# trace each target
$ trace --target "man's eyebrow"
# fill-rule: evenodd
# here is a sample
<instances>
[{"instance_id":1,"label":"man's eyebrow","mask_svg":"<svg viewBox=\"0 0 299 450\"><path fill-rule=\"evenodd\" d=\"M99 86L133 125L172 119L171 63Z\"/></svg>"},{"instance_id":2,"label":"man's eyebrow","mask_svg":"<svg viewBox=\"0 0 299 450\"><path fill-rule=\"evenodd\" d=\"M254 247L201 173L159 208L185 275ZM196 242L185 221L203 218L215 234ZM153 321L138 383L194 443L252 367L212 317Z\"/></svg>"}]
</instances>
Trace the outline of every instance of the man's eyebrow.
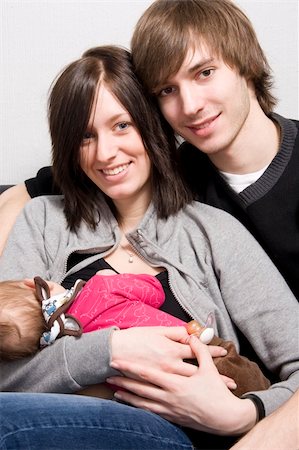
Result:
<instances>
[{"instance_id":1,"label":"man's eyebrow","mask_svg":"<svg viewBox=\"0 0 299 450\"><path fill-rule=\"evenodd\" d=\"M213 62L214 62L215 58L211 57L209 57L201 60L192 66L193 67L188 68L187 73L191 74L199 70L204 66ZM158 91L164 87L162 86L165 86L172 83L172 78L170 75L170 77L159 83L152 91L152 92L155 96L157 92Z\"/></svg>"},{"instance_id":2,"label":"man's eyebrow","mask_svg":"<svg viewBox=\"0 0 299 450\"><path fill-rule=\"evenodd\" d=\"M209 58L203 59L197 63L192 66L193 67L188 68L188 73L193 73L197 71L203 67L204 66L213 62L214 60L215 59L211 57Z\"/></svg>"}]
</instances>

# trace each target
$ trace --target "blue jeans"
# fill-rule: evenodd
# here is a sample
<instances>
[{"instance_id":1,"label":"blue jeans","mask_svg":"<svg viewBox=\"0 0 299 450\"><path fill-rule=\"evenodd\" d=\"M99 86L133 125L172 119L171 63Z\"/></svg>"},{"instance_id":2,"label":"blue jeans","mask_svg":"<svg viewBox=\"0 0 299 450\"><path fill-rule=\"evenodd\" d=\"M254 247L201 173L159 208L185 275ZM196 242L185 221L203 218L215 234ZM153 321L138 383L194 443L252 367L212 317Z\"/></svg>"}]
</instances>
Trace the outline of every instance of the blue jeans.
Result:
<instances>
[{"instance_id":1,"label":"blue jeans","mask_svg":"<svg viewBox=\"0 0 299 450\"><path fill-rule=\"evenodd\" d=\"M95 449L120 450L152 450L156 449L171 450L191 450L193 446L186 434L178 427L172 424L155 414L113 401L77 395L55 394L6 393L0 393L0 418L1 422L0 435L0 449L11 450L91 450Z\"/></svg>"}]
</instances>

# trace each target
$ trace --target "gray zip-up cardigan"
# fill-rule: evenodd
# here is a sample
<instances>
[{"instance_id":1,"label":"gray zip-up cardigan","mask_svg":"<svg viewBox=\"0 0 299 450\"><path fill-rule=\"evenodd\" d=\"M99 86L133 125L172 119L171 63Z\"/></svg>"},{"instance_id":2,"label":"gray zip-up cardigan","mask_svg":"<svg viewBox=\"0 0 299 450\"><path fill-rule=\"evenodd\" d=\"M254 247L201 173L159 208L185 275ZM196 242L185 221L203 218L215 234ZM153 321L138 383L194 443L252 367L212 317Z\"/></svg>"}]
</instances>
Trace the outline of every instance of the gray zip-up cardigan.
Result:
<instances>
[{"instance_id":1,"label":"gray zip-up cardigan","mask_svg":"<svg viewBox=\"0 0 299 450\"><path fill-rule=\"evenodd\" d=\"M134 248L151 266L163 266L168 270L170 287L176 299L191 316L203 323L209 313L213 312L216 318L216 333L223 338L233 340L239 349L239 344L235 329L235 324L247 338L265 365L272 371L278 373L282 381L271 386L268 391L254 392L264 403L266 414L270 413L286 400L299 387L298 303L285 282L268 257L246 229L231 215L212 207L195 202L166 220L158 219L151 204L135 231L126 236ZM68 229L63 211L63 196L38 197L29 202L19 217L0 260L0 280L39 276L60 283L65 277L68 257L73 251L96 253L71 269L68 273L74 272L113 251L120 242L120 233L117 222L103 198L99 203L100 219L96 231L91 231L84 222L76 234ZM107 376L116 373L109 367L110 355L110 338L113 327L85 334L81 338L65 337L59 340L33 357L1 364L1 389L7 391L59 392L74 392L88 385L103 382Z\"/></svg>"}]
</instances>

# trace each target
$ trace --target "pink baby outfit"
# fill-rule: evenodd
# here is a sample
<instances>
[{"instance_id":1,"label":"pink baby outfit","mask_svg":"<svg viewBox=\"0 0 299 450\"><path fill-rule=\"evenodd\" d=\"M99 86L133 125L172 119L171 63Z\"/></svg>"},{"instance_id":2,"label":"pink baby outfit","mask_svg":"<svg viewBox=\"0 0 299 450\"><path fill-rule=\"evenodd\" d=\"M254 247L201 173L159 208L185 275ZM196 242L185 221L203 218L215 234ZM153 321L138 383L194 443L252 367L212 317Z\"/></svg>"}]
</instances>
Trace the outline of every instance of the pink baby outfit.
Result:
<instances>
[{"instance_id":1,"label":"pink baby outfit","mask_svg":"<svg viewBox=\"0 0 299 450\"><path fill-rule=\"evenodd\" d=\"M153 276L145 274L117 274L108 276L102 275L95 275L87 282L74 301L68 310L68 314L72 315L79 319L85 332L93 331L99 329L109 327L114 325L122 329L133 327L146 326L186 326L185 322L174 317L158 309L163 303L165 299L165 295L162 287L158 279Z\"/></svg>"}]
</instances>

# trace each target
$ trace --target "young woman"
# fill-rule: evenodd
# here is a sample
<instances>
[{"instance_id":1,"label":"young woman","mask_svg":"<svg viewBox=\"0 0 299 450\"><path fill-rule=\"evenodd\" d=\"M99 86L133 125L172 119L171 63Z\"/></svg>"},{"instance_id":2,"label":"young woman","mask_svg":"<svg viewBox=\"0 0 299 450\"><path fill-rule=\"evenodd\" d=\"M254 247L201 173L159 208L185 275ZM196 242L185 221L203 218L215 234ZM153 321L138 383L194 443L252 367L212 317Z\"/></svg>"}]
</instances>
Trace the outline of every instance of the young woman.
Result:
<instances>
[{"instance_id":1,"label":"young woman","mask_svg":"<svg viewBox=\"0 0 299 450\"><path fill-rule=\"evenodd\" d=\"M132 70L129 53L117 47L100 47L90 50L64 70L53 85L49 102L49 118L53 149L53 168L55 181L64 196L40 197L29 203L19 217L0 261L1 279L32 278L38 269L40 277L66 285L76 278L88 279L101 269L111 268L120 273L146 274L155 276L163 286L166 298L162 309L183 320L197 319L202 324L210 312L216 317L216 333L240 346L240 336L245 336L267 368L281 379L268 390L245 394L241 400L231 393L216 370L207 347L193 341L186 344L187 332L184 327L145 327L120 330L115 327L84 334L81 338L63 337L33 357L1 364L2 391L74 393L87 386L103 382L117 372L113 368L126 364L131 372L133 392L150 399L141 406L155 411L157 415L124 405L97 399L46 395L2 394L1 403L6 420L2 433L4 444L24 448L24 423L21 416L12 420L11 407L26 400L27 442L32 439L39 447L50 427L63 448L79 448L81 431L81 448L117 448L150 448L192 448L191 440L201 446L214 445L218 435L233 436L248 431L264 414L268 414L282 404L298 386L297 302L277 270L250 234L230 215L212 207L191 201L189 192L185 188L176 165L175 144L168 136L168 131L155 106L146 99L142 88ZM144 378L147 368L160 374L155 385L149 385ZM185 360L200 356L199 367L193 366ZM47 416L46 430L36 416L44 418L43 410ZM136 397L124 392L121 397L128 402ZM210 348L212 356L219 356L219 348ZM75 413L80 415L71 424L68 418ZM160 415L183 427L178 427L162 419ZM66 437L65 430L77 429ZM94 433L89 432L92 420ZM40 403L38 413L34 408Z\"/></svg>"}]
</instances>

